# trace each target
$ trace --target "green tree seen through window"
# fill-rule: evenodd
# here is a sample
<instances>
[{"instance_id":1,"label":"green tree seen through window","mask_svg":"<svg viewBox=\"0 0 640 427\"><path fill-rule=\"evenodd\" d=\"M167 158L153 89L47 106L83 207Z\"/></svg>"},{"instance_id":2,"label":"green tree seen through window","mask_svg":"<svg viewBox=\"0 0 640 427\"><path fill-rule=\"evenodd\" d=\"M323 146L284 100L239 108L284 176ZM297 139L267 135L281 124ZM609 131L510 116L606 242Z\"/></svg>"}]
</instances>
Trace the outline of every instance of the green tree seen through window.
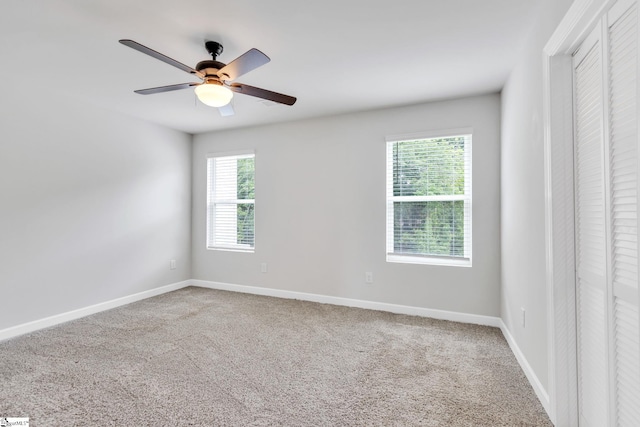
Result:
<instances>
[{"instance_id":1,"label":"green tree seen through window","mask_svg":"<svg viewBox=\"0 0 640 427\"><path fill-rule=\"evenodd\" d=\"M243 158L237 160L237 200L255 199L255 158ZM253 247L255 239L254 232L254 227L255 211L253 203L238 203L237 208L237 240L238 244L245 244Z\"/></svg>"}]
</instances>

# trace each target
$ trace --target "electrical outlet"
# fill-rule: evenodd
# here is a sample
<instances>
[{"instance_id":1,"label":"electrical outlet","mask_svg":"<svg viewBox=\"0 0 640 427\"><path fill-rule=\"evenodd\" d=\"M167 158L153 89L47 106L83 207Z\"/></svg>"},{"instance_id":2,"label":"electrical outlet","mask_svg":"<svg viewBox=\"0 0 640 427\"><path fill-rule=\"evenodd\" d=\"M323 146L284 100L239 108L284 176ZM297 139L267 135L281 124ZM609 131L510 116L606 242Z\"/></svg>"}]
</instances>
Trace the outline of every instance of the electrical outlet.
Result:
<instances>
[{"instance_id":1,"label":"electrical outlet","mask_svg":"<svg viewBox=\"0 0 640 427\"><path fill-rule=\"evenodd\" d=\"M267 268L267 264L268 263L264 262L262 263L261 264L261 272L263 273L267 273L268 269Z\"/></svg>"},{"instance_id":2,"label":"electrical outlet","mask_svg":"<svg viewBox=\"0 0 640 427\"><path fill-rule=\"evenodd\" d=\"M176 270L176 260L172 260L174 259L170 260L170 269L174 270L175 268Z\"/></svg>"},{"instance_id":3,"label":"electrical outlet","mask_svg":"<svg viewBox=\"0 0 640 427\"><path fill-rule=\"evenodd\" d=\"M522 327L525 328L526 324L526 311L522 306L521 309L521 319Z\"/></svg>"},{"instance_id":4,"label":"electrical outlet","mask_svg":"<svg viewBox=\"0 0 640 427\"><path fill-rule=\"evenodd\" d=\"M374 283L373 282L373 273L371 272L365 272L365 283L370 284Z\"/></svg>"}]
</instances>

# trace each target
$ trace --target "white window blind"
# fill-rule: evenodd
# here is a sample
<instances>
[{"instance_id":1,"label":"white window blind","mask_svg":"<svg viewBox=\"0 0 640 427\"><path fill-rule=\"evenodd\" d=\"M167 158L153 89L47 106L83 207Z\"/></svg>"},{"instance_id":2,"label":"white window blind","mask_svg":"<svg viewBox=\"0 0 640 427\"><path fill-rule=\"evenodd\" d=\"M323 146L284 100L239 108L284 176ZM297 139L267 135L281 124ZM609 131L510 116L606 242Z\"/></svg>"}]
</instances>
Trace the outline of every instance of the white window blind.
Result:
<instances>
[{"instance_id":1,"label":"white window blind","mask_svg":"<svg viewBox=\"0 0 640 427\"><path fill-rule=\"evenodd\" d=\"M388 138L387 143L387 261L398 262L471 266L471 146L472 138L471 133L424 138L416 137L404 139Z\"/></svg>"},{"instance_id":2,"label":"white window blind","mask_svg":"<svg viewBox=\"0 0 640 427\"><path fill-rule=\"evenodd\" d=\"M255 240L254 222L255 214L255 156L252 152L232 155L213 155L208 158L208 192L207 215L207 248L212 249L220 249L244 251L253 251Z\"/></svg>"}]
</instances>

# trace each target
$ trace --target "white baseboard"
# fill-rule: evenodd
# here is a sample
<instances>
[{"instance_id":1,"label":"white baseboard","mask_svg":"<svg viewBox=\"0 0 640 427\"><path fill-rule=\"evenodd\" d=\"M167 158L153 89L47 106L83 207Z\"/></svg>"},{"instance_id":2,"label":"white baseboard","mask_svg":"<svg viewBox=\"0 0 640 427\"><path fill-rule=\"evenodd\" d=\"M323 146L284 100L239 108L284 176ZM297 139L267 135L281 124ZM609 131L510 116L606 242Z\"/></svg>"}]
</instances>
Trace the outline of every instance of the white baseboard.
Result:
<instances>
[{"instance_id":1,"label":"white baseboard","mask_svg":"<svg viewBox=\"0 0 640 427\"><path fill-rule=\"evenodd\" d=\"M199 287L268 296L337 305L382 311L394 313L419 316L451 321L489 326L500 327L502 322L500 318L488 316L409 306L330 296L269 288L258 287L200 280L191 280L191 285Z\"/></svg>"},{"instance_id":2,"label":"white baseboard","mask_svg":"<svg viewBox=\"0 0 640 427\"><path fill-rule=\"evenodd\" d=\"M504 336L527 378L537 396L551 420L553 422L550 411L550 403L549 396L539 379L529 364L526 358L520 349L504 322L500 318L500 328Z\"/></svg>"},{"instance_id":3,"label":"white baseboard","mask_svg":"<svg viewBox=\"0 0 640 427\"><path fill-rule=\"evenodd\" d=\"M0 341L1 341L49 327L107 310L148 298L183 288L190 285L190 280L175 283L119 298L64 313L59 314L27 323L0 330Z\"/></svg>"}]
</instances>

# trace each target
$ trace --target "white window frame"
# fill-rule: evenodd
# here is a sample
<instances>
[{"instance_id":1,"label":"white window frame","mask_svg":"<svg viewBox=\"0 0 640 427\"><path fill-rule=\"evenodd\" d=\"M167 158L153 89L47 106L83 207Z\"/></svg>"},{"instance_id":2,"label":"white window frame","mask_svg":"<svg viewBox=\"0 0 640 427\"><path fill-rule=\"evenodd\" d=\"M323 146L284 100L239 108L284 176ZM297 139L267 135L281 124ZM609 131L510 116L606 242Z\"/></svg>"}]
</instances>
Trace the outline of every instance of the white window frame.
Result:
<instances>
[{"instance_id":1,"label":"white window frame","mask_svg":"<svg viewBox=\"0 0 640 427\"><path fill-rule=\"evenodd\" d=\"M243 150L239 151L225 152L207 153L207 178L206 233L205 241L207 250L218 250L236 252L255 253L255 199L215 199L215 191L211 190L215 165L211 167L211 160L218 158L231 157L235 157L236 159L253 158L255 163L255 151L251 150ZM215 228L214 213L216 204L250 204L254 205L254 244L251 246L245 244L229 245L214 245L215 238L210 242L210 237L215 235ZM254 182L255 180L255 171L254 173Z\"/></svg>"},{"instance_id":2,"label":"white window frame","mask_svg":"<svg viewBox=\"0 0 640 427\"><path fill-rule=\"evenodd\" d=\"M456 129L436 130L410 134L392 135L386 137L386 242L386 262L448 266L472 267L472 150L473 128L460 128ZM465 195L417 196L393 196L393 144L398 142L440 138L465 136ZM464 257L452 257L431 255L403 254L394 253L394 202L399 201L452 201L454 200L463 200L465 208L465 228Z\"/></svg>"}]
</instances>

